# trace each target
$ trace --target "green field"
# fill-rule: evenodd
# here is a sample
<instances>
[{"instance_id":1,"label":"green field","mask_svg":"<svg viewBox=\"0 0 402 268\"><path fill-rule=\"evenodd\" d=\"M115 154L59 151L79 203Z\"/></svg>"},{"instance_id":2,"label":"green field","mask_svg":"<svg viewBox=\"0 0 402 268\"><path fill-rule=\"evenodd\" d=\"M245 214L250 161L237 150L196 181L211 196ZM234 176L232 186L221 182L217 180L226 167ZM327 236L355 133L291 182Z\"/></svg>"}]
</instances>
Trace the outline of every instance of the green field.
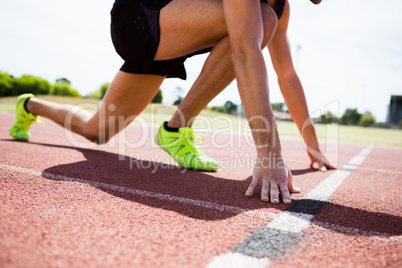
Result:
<instances>
[{"instance_id":1,"label":"green field","mask_svg":"<svg viewBox=\"0 0 402 268\"><path fill-rule=\"evenodd\" d=\"M316 128L317 134L320 140L336 141L352 143L380 145L402 147L402 130L371 128L367 128L355 126L329 125L316 124ZM233 132L240 133L250 132L246 119L230 115L204 110L194 123L194 127L209 130L218 130L224 132ZM159 125L164 121L169 120L177 107L158 104L150 104L135 121L135 123L154 125ZM41 98L59 103L78 105L94 112L98 104L100 100L53 96L40 96ZM288 137L300 138L299 132L296 126L293 122L282 121L278 123L278 131L281 136ZM16 97L0 98L0 112L15 112L15 103Z\"/></svg>"}]
</instances>

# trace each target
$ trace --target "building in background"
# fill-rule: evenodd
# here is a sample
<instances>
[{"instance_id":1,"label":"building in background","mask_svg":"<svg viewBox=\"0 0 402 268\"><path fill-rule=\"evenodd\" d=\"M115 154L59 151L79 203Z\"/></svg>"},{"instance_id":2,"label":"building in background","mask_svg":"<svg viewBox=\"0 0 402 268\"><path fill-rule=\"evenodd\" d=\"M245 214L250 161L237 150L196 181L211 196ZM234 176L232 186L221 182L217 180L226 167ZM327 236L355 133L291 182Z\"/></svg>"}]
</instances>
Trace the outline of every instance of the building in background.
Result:
<instances>
[{"instance_id":1,"label":"building in background","mask_svg":"<svg viewBox=\"0 0 402 268\"><path fill-rule=\"evenodd\" d=\"M392 95L390 101L388 108L387 122L390 128L402 128L402 95Z\"/></svg>"},{"instance_id":2,"label":"building in background","mask_svg":"<svg viewBox=\"0 0 402 268\"><path fill-rule=\"evenodd\" d=\"M66 78L58 78L57 80L56 78L56 83L66 83L71 84L71 82Z\"/></svg>"}]
</instances>

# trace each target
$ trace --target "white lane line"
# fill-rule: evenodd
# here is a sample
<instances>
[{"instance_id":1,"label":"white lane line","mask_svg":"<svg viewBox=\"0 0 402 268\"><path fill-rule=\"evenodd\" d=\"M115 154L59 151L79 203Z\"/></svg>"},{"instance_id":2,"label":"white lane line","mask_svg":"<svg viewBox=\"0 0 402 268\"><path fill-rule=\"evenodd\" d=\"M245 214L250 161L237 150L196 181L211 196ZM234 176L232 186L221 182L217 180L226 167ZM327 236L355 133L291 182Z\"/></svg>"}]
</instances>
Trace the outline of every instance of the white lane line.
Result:
<instances>
[{"instance_id":1,"label":"white lane line","mask_svg":"<svg viewBox=\"0 0 402 268\"><path fill-rule=\"evenodd\" d=\"M268 266L269 264L269 259L267 258L262 258L260 259L248 256L238 253L233 253L229 252L229 253L222 255L219 256L214 258L214 262L209 264L207 268L219 267L220 268L240 268L244 267L253 268L264 268Z\"/></svg>"},{"instance_id":2,"label":"white lane line","mask_svg":"<svg viewBox=\"0 0 402 268\"><path fill-rule=\"evenodd\" d=\"M328 200L338 187L343 183L344 179L350 175L364 160L373 148L373 146L369 146L365 148L354 157L345 165L340 168L342 169L337 170L328 177L307 194L303 199L307 199L320 201L324 201Z\"/></svg>"},{"instance_id":3,"label":"white lane line","mask_svg":"<svg viewBox=\"0 0 402 268\"><path fill-rule=\"evenodd\" d=\"M10 171L42 177L49 179L61 181L76 182L90 185L96 188L105 189L132 194L134 195L146 197L151 198L155 198L160 200L195 206L210 209L237 214L244 213L248 215L261 217L265 219L272 219L278 216L278 214L263 211L259 210L251 210L238 207L225 205L204 201L180 197L164 194L146 191L142 190L138 190L127 187L119 186L111 184L76 178L53 174L46 172L41 172L30 169L7 165L0 165L0 169L4 169Z\"/></svg>"},{"instance_id":4,"label":"white lane line","mask_svg":"<svg viewBox=\"0 0 402 268\"><path fill-rule=\"evenodd\" d=\"M347 177L359 166L374 147L375 146L368 146L361 151L346 164L342 168L337 170L308 193L302 200L310 200L325 201L329 199L330 197L342 183L346 177ZM297 213L289 211L285 211L279 215L276 219L270 222L266 227L273 229L281 230L293 233L300 233L305 229L309 227L314 216L309 214ZM227 267L233 267L238 264L240 257L233 258L229 257L234 253L228 252L228 253L215 257L212 260L207 267L210 268L217 268L222 267L221 260L225 260ZM252 257L238 253L243 256L245 261ZM248 268L252 266L246 265L240 267Z\"/></svg>"},{"instance_id":5,"label":"white lane line","mask_svg":"<svg viewBox=\"0 0 402 268\"><path fill-rule=\"evenodd\" d=\"M15 153L10 153L6 154L0 154L0 157L8 157L15 156L19 156L19 154Z\"/></svg>"},{"instance_id":6,"label":"white lane line","mask_svg":"<svg viewBox=\"0 0 402 268\"><path fill-rule=\"evenodd\" d=\"M309 214L298 213L285 211L285 212L280 214L276 219L268 224L268 227L279 230L296 233L300 233L303 230L309 227L311 221L314 216Z\"/></svg>"}]
</instances>

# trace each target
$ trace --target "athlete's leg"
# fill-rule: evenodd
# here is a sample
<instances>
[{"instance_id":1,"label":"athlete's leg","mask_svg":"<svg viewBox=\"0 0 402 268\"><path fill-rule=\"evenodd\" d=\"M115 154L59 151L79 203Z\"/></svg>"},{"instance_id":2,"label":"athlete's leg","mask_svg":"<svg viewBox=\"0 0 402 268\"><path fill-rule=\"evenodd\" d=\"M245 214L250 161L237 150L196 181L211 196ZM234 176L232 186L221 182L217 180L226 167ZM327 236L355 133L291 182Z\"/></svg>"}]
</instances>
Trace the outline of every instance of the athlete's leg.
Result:
<instances>
[{"instance_id":1,"label":"athlete's leg","mask_svg":"<svg viewBox=\"0 0 402 268\"><path fill-rule=\"evenodd\" d=\"M32 98L28 101L27 106L28 111L35 115L39 115L50 119L60 125L97 143L105 143L114 135L120 131L134 119L146 106L152 99L156 93L165 77L154 75L147 75L131 74L119 71L112 82L107 92L96 113L92 116L88 111L69 105L63 105L38 99L39 98ZM65 119L71 117L70 121Z\"/></svg>"},{"instance_id":2,"label":"athlete's leg","mask_svg":"<svg viewBox=\"0 0 402 268\"><path fill-rule=\"evenodd\" d=\"M155 60L163 60L175 58L186 55L201 49L215 46L223 37L227 36L227 31L225 23L222 0L174 0L161 10L160 15L160 40L157 52L155 56Z\"/></svg>"},{"instance_id":3,"label":"athlete's leg","mask_svg":"<svg viewBox=\"0 0 402 268\"><path fill-rule=\"evenodd\" d=\"M228 36L228 31L226 26L222 0L174 0L160 10L160 41L154 60L167 60L183 56L204 48L213 47L221 41L224 37ZM266 4L261 4L261 13L262 23L276 21L276 15L270 6Z\"/></svg>"},{"instance_id":4,"label":"athlete's leg","mask_svg":"<svg viewBox=\"0 0 402 268\"><path fill-rule=\"evenodd\" d=\"M118 72L96 114L92 116L87 112L70 106L57 104L33 98L28 101L27 108L32 114L44 116L69 129L93 141L100 143L106 142L113 134L118 132L124 127L119 123L119 119L125 121L131 116L139 114L151 100L158 89L164 78L159 76L149 75L138 75ZM223 8L221 0L173 0L170 4L163 8L160 15L161 39L155 60L161 60L175 58L190 53L199 49L215 45L227 34L223 14ZM65 120L69 114L74 114L67 124ZM109 105L114 104L116 109L112 111ZM116 126L114 130L108 129L111 124ZM114 121L110 122L110 117L115 117ZM200 34L201 30L209 34Z\"/></svg>"},{"instance_id":5,"label":"athlete's leg","mask_svg":"<svg viewBox=\"0 0 402 268\"><path fill-rule=\"evenodd\" d=\"M206 61L199 76L184 99L168 124L168 126L176 128L190 126L196 117L214 97L215 97L233 81L235 77L231 56L229 37L225 37L214 47ZM276 15L271 7L265 4L261 4L261 9L263 17L264 33L264 39L262 49L266 47L270 42L275 32L277 23Z\"/></svg>"},{"instance_id":6,"label":"athlete's leg","mask_svg":"<svg viewBox=\"0 0 402 268\"><path fill-rule=\"evenodd\" d=\"M190 127L198 114L204 109L206 105L234 80L235 76L231 59L231 55L229 42L229 38L225 37L222 41L217 44L211 52L206 61L200 74L188 93L168 123L169 127L177 128L184 127Z\"/></svg>"}]
</instances>

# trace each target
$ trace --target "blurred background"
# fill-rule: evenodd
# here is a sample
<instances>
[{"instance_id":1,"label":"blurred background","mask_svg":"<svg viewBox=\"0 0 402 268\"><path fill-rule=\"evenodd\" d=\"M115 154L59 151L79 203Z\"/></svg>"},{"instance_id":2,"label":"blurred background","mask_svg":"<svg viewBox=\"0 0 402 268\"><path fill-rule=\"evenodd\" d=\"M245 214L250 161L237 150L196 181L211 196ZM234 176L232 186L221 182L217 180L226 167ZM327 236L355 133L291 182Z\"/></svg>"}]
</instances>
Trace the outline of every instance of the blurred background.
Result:
<instances>
[{"instance_id":1,"label":"blurred background","mask_svg":"<svg viewBox=\"0 0 402 268\"><path fill-rule=\"evenodd\" d=\"M291 16L288 34L292 47L292 52L295 65L304 87L310 112L316 119L326 115L339 118L347 112L353 115L371 115L375 121L372 125L385 126L388 122L390 110L394 109L397 118L394 127L398 128L402 111L400 97L394 97L395 108L390 106L391 96L402 96L402 18L399 13L402 9L402 2L398 0L381 1L349 0L324 1L319 5L314 5L306 0L289 0L291 8ZM16 83L24 83L22 76L30 75L49 81L50 93L57 95L69 94L78 96L99 98L102 94L99 90L110 82L123 62L113 48L110 36L110 10L113 4L113 0L57 0L22 0L18 1L4 0L0 2L0 63L1 79L5 83L7 74L13 79L20 79ZM161 87L162 103L168 105L180 102L196 79L207 56L207 54L190 58L186 63L188 77L186 81L178 79L166 79ZM268 66L271 102L276 104L279 110L286 112L282 97L267 49L263 52ZM240 100L235 82L210 103L209 107L226 107L232 104L239 106ZM68 87L59 85L68 83ZM1 95L5 95L3 88ZM24 77L29 80L33 77Z\"/></svg>"}]
</instances>

